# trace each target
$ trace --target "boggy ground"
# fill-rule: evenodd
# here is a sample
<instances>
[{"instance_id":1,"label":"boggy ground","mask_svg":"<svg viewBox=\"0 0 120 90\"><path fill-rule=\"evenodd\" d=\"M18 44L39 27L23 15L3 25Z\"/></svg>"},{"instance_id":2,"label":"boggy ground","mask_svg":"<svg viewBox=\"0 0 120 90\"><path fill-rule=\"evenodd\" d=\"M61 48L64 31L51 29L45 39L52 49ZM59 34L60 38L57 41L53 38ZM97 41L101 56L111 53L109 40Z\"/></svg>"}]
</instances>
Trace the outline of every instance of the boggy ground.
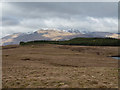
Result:
<instances>
[{"instance_id":1,"label":"boggy ground","mask_svg":"<svg viewBox=\"0 0 120 90\"><path fill-rule=\"evenodd\" d=\"M3 88L118 88L118 70L117 68L118 64L118 60L112 59L110 56L118 55L118 47L109 47L89 46L77 46L57 45L37 45L21 46L13 45L11 46L4 46L3 49L3 58L2 62L3 66L2 65L3 73L3 77L2 75L3 81Z\"/></svg>"}]
</instances>

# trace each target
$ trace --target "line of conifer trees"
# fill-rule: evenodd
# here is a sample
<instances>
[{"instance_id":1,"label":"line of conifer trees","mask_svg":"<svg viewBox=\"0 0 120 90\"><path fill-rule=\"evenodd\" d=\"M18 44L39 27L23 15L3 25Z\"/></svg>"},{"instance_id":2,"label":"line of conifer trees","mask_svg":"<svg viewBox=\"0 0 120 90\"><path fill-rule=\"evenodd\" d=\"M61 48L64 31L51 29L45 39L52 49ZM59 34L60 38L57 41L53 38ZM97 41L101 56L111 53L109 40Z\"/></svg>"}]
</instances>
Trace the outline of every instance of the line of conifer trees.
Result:
<instances>
[{"instance_id":1,"label":"line of conifer trees","mask_svg":"<svg viewBox=\"0 0 120 90\"><path fill-rule=\"evenodd\" d=\"M120 39L108 38L74 38L74 39L62 41L54 41L42 40L38 40L26 42L20 42L20 45L24 45L39 44L52 44L67 45L78 45L93 46L120 46Z\"/></svg>"}]
</instances>

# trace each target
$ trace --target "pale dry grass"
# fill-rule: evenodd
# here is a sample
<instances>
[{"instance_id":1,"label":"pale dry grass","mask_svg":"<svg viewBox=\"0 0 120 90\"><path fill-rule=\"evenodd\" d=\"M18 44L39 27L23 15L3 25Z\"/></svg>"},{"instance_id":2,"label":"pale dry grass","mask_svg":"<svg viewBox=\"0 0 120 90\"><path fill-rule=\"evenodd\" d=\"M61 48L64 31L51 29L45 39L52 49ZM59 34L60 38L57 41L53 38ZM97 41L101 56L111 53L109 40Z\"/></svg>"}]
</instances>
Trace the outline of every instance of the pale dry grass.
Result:
<instances>
[{"instance_id":1,"label":"pale dry grass","mask_svg":"<svg viewBox=\"0 0 120 90\"><path fill-rule=\"evenodd\" d=\"M7 46L3 48L3 88L117 88L118 86L118 73L117 66L118 60L115 60L109 57L106 57L110 54L112 55L117 54L113 51L117 51L117 47L96 47L76 46L70 46L50 45L32 45L30 46L17 46L16 48L12 48ZM97 55L96 52L100 52ZM105 49L104 51L102 50Z\"/></svg>"}]
</instances>

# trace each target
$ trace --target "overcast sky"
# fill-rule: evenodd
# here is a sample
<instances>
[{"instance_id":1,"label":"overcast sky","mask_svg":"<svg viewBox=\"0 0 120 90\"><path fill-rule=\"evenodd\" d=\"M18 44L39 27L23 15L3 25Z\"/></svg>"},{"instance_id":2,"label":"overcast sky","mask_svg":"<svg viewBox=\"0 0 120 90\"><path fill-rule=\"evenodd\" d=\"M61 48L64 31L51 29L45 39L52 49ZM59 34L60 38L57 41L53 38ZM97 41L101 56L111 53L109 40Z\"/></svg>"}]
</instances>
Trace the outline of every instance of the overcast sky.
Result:
<instances>
[{"instance_id":1,"label":"overcast sky","mask_svg":"<svg viewBox=\"0 0 120 90\"><path fill-rule=\"evenodd\" d=\"M5 36L13 33L22 32L30 32L38 30L41 28L48 28L67 29L75 29L93 31L112 32L118 33L118 3L112 2L89 2L74 2L76 3L70 2L72 3L64 2L44 2L46 3L40 2L26 2L20 3L22 2L14 3L16 2L12 2L10 3L3 3L3 5L2 10L3 10L2 14L2 18L3 32L2 31L3 36Z\"/></svg>"}]
</instances>

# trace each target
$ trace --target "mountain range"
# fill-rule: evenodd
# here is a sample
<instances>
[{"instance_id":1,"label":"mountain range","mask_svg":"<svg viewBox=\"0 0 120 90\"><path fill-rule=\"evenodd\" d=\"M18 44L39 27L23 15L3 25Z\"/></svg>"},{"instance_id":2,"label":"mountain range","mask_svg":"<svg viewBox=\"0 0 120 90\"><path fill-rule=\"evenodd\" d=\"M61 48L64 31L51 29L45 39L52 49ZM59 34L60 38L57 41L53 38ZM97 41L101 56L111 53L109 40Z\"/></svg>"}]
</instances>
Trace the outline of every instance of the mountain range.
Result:
<instances>
[{"instance_id":1,"label":"mountain range","mask_svg":"<svg viewBox=\"0 0 120 90\"><path fill-rule=\"evenodd\" d=\"M6 36L2 38L2 44L3 46L6 45L18 44L22 41L24 42L38 40L67 40L78 37L100 37L104 38L105 37L118 38L118 37L120 34L107 32L89 32L77 30L72 29L68 30L64 30L48 29L40 29L40 30L30 33L15 33L11 35Z\"/></svg>"}]
</instances>

